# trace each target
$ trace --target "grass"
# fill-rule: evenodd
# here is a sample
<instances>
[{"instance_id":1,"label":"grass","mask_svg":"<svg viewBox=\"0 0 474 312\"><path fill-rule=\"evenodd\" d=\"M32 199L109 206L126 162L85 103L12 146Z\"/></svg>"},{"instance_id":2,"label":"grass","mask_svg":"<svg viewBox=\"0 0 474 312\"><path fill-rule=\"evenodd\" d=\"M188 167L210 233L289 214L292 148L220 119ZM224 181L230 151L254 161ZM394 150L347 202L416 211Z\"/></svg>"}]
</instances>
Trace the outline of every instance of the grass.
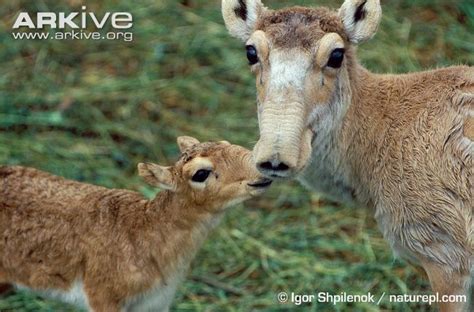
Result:
<instances>
[{"instance_id":1,"label":"grass","mask_svg":"<svg viewBox=\"0 0 474 312\"><path fill-rule=\"evenodd\" d=\"M140 160L170 164L177 156L176 135L194 135L202 140L226 139L251 148L258 138L254 80L246 65L242 44L228 36L220 16L219 0L205 1L143 0L139 1L103 0L88 4L87 9L99 15L106 11L128 11L134 15L134 41L53 41L13 40L10 33L14 19L19 11L78 11L82 1L27 1L11 0L0 5L0 163L33 166L68 178L111 187L123 187L140 191L149 197L155 192L137 177L135 166ZM352 294L372 294L429 293L429 286L422 272L395 258L377 228L370 211L327 204L295 183L279 183L266 196L231 210L222 225L209 239L193 264L189 277L180 287L173 306L175 311L285 311L295 309L292 305L279 304L275 296L281 291L309 294L321 291L337 294L343 291ZM457 64L474 64L474 5L471 1L383 0L384 15L380 30L372 41L360 47L358 55L371 71L396 73ZM75 311L72 307L39 298L32 294L20 291L0 299L0 311ZM383 300L380 306L362 303L331 305L323 302L305 306L307 311L432 311L433 307L421 304L395 303ZM312 0L267 1L269 7L314 4ZM318 3L336 6L329 0Z\"/></svg>"}]
</instances>

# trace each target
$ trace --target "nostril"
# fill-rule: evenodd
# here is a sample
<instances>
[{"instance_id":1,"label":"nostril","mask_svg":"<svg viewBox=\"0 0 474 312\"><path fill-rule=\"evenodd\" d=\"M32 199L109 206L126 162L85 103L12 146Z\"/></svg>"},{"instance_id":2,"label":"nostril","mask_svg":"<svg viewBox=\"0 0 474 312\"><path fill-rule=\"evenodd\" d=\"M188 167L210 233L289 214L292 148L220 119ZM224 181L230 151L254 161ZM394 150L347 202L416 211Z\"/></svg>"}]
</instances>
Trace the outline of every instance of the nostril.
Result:
<instances>
[{"instance_id":1,"label":"nostril","mask_svg":"<svg viewBox=\"0 0 474 312\"><path fill-rule=\"evenodd\" d=\"M276 171L285 171L289 170L289 166L284 163L278 163L277 165L273 165L272 162L266 161L268 162L263 162L259 164L259 167L262 169Z\"/></svg>"},{"instance_id":2,"label":"nostril","mask_svg":"<svg viewBox=\"0 0 474 312\"><path fill-rule=\"evenodd\" d=\"M261 169L272 170L273 170L273 166L272 166L271 162L267 162L269 161L261 163L260 162L259 166Z\"/></svg>"},{"instance_id":3,"label":"nostril","mask_svg":"<svg viewBox=\"0 0 474 312\"><path fill-rule=\"evenodd\" d=\"M274 170L281 171L287 171L289 168L289 166L284 163L279 163L277 167L275 168L274 169Z\"/></svg>"}]
</instances>

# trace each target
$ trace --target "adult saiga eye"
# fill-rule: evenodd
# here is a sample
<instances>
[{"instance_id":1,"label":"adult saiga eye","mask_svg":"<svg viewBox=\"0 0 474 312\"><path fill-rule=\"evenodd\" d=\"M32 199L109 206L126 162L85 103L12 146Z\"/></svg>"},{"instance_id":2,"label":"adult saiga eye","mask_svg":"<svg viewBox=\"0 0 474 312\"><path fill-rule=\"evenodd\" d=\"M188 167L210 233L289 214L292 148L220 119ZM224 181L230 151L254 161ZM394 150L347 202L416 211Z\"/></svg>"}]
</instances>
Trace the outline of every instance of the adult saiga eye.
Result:
<instances>
[{"instance_id":1,"label":"adult saiga eye","mask_svg":"<svg viewBox=\"0 0 474 312\"><path fill-rule=\"evenodd\" d=\"M249 65L253 65L259 62L258 54L256 48L252 45L247 45L246 48L247 52L247 56L249 63Z\"/></svg>"},{"instance_id":2,"label":"adult saiga eye","mask_svg":"<svg viewBox=\"0 0 474 312\"><path fill-rule=\"evenodd\" d=\"M327 66L334 68L340 68L342 64L344 57L345 50L342 48L337 48L332 51L328 61Z\"/></svg>"},{"instance_id":3,"label":"adult saiga eye","mask_svg":"<svg viewBox=\"0 0 474 312\"><path fill-rule=\"evenodd\" d=\"M191 180L195 182L204 182L209 176L211 172L211 170L201 169L202 170L198 170L193 176Z\"/></svg>"}]
</instances>

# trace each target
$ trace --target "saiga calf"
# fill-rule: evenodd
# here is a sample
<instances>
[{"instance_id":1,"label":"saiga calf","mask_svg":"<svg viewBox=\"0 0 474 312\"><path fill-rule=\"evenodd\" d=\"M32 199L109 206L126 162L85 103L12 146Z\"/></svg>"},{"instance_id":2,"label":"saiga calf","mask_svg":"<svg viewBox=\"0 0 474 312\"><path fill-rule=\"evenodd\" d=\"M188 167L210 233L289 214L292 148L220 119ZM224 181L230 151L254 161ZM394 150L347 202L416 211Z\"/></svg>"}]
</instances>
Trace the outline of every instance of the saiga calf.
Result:
<instances>
[{"instance_id":1,"label":"saiga calf","mask_svg":"<svg viewBox=\"0 0 474 312\"><path fill-rule=\"evenodd\" d=\"M140 194L131 191L105 188L64 179L35 169L22 167L0 167L0 282L9 283L39 291L45 295L84 306L96 312L133 311L168 311L179 281L183 279L191 261L209 232L216 226L228 207L260 194L271 184L271 180L262 177L252 163L250 151L224 141L217 143L199 143L195 138L181 137L177 140L183 155L173 167L164 167L149 163L138 165L139 173L149 184L165 189L152 200L147 200Z\"/></svg>"}]
</instances>

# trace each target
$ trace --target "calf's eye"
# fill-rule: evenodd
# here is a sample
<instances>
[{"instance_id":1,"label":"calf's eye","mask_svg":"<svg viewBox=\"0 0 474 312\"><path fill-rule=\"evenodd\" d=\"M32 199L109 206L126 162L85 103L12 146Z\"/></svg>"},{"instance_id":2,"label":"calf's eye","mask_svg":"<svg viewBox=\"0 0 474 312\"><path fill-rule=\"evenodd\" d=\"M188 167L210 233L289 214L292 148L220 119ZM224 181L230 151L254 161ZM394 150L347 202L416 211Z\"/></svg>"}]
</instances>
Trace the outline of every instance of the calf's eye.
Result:
<instances>
[{"instance_id":1,"label":"calf's eye","mask_svg":"<svg viewBox=\"0 0 474 312\"><path fill-rule=\"evenodd\" d=\"M200 170L199 170L193 175L192 180L192 181L197 182L204 182L209 176L211 172L210 170L202 169Z\"/></svg>"},{"instance_id":2,"label":"calf's eye","mask_svg":"<svg viewBox=\"0 0 474 312\"><path fill-rule=\"evenodd\" d=\"M247 53L247 57L249 62L249 65L253 65L257 63L258 63L259 60L257 51L255 47L251 45L247 45L249 46L246 46Z\"/></svg>"},{"instance_id":3,"label":"calf's eye","mask_svg":"<svg viewBox=\"0 0 474 312\"><path fill-rule=\"evenodd\" d=\"M341 48L337 48L332 51L328 61L327 66L334 68L340 68L342 64L344 58L344 54L345 50Z\"/></svg>"}]
</instances>

